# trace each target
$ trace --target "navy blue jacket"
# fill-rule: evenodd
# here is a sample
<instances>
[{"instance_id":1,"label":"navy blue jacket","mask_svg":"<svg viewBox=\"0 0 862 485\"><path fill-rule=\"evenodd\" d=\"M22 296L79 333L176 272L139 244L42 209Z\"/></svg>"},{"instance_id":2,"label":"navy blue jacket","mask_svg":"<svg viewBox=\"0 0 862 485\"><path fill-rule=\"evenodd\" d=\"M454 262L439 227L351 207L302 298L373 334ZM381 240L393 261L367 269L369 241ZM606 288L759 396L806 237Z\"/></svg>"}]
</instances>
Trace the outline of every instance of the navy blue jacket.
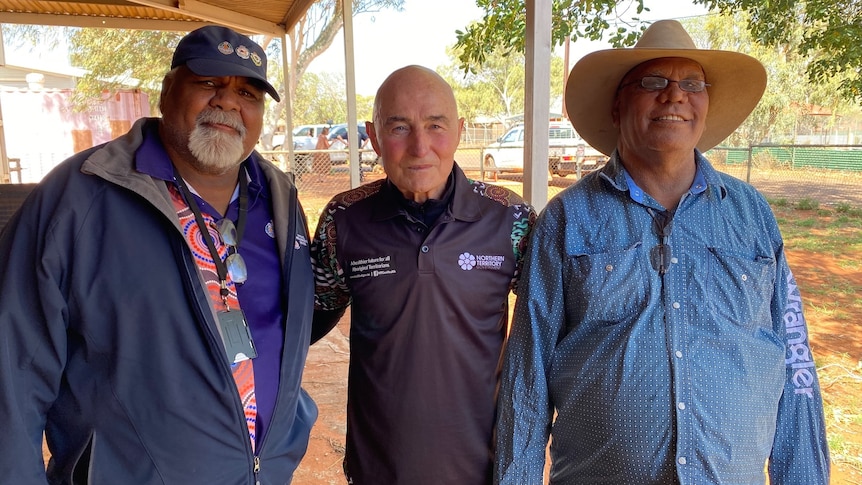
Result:
<instances>
[{"instance_id":1,"label":"navy blue jacket","mask_svg":"<svg viewBox=\"0 0 862 485\"><path fill-rule=\"evenodd\" d=\"M299 385L308 348L314 289L309 254L307 225L291 180L274 166L261 160L273 200L276 238L282 261L285 336L280 383L273 419L256 458L251 449L242 408L217 329L210 299L181 231L165 184L134 170L134 152L141 143L143 126L156 120L141 120L123 137L70 158L47 176L0 235L0 454L0 484L77 484L86 476L94 484L255 484L255 467L261 484L287 484L307 447L309 433L318 409ZM43 429L53 456L46 474L41 455Z\"/></svg>"}]
</instances>

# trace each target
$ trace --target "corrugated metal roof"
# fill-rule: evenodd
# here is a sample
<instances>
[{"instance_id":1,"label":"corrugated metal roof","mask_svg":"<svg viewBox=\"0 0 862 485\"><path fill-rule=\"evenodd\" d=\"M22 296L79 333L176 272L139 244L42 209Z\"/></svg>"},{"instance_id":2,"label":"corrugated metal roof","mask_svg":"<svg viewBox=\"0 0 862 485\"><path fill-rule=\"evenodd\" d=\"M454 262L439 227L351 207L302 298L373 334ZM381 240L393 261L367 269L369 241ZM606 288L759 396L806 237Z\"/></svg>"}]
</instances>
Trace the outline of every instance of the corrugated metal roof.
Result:
<instances>
[{"instance_id":1,"label":"corrugated metal roof","mask_svg":"<svg viewBox=\"0 0 862 485\"><path fill-rule=\"evenodd\" d=\"M229 26L245 33L281 36L296 24L314 0L143 0L135 1L113 0L76 0L54 1L26 0L0 0L0 22L42 25L52 25L186 31L192 30L206 23L216 23Z\"/></svg>"}]
</instances>

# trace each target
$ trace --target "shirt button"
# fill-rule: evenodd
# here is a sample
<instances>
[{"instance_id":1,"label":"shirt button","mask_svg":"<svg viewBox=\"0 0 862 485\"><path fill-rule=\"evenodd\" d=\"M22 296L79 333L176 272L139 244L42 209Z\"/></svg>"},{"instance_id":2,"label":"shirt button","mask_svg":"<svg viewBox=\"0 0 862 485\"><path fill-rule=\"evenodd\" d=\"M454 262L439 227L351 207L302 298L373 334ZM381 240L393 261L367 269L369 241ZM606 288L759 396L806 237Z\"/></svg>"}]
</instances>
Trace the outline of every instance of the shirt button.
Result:
<instances>
[{"instance_id":1,"label":"shirt button","mask_svg":"<svg viewBox=\"0 0 862 485\"><path fill-rule=\"evenodd\" d=\"M676 351L675 354L677 358L682 358L683 355L681 351Z\"/></svg>"},{"instance_id":2,"label":"shirt button","mask_svg":"<svg viewBox=\"0 0 862 485\"><path fill-rule=\"evenodd\" d=\"M742 281L747 281L748 277L746 274L743 274L741 277Z\"/></svg>"},{"instance_id":3,"label":"shirt button","mask_svg":"<svg viewBox=\"0 0 862 485\"><path fill-rule=\"evenodd\" d=\"M426 253L428 253L430 249L427 245L425 245L421 247L421 252Z\"/></svg>"},{"instance_id":4,"label":"shirt button","mask_svg":"<svg viewBox=\"0 0 862 485\"><path fill-rule=\"evenodd\" d=\"M612 271L614 267L613 266L613 265L608 264L607 266L606 264L605 270L608 272Z\"/></svg>"},{"instance_id":5,"label":"shirt button","mask_svg":"<svg viewBox=\"0 0 862 485\"><path fill-rule=\"evenodd\" d=\"M681 410L685 410L686 406L684 402L680 402L679 404L678 402L678 408Z\"/></svg>"},{"instance_id":6,"label":"shirt button","mask_svg":"<svg viewBox=\"0 0 862 485\"><path fill-rule=\"evenodd\" d=\"M677 264L678 262L678 258L674 257L672 257L671 260L670 260L672 264Z\"/></svg>"},{"instance_id":7,"label":"shirt button","mask_svg":"<svg viewBox=\"0 0 862 485\"><path fill-rule=\"evenodd\" d=\"M680 304L678 302L674 302L672 305L674 309L678 309L680 308Z\"/></svg>"},{"instance_id":8,"label":"shirt button","mask_svg":"<svg viewBox=\"0 0 862 485\"><path fill-rule=\"evenodd\" d=\"M678 462L681 465L685 465L687 462L686 458L684 457L679 457Z\"/></svg>"}]
</instances>

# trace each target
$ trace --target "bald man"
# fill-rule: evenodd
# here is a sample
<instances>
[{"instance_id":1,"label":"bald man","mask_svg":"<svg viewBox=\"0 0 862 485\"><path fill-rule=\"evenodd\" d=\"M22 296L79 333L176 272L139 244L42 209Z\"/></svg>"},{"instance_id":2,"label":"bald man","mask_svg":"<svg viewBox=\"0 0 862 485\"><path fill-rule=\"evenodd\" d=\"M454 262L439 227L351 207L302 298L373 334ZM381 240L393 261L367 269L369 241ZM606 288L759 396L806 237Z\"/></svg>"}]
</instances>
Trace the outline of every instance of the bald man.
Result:
<instances>
[{"instance_id":1,"label":"bald man","mask_svg":"<svg viewBox=\"0 0 862 485\"><path fill-rule=\"evenodd\" d=\"M491 447L498 365L507 327L509 292L515 289L529 230L536 216L534 210L517 195L506 189L468 179L454 160L463 128L452 89L436 72L419 66L408 66L392 73L378 89L372 121L366 127L373 147L382 160L387 177L333 197L321 218L311 247L316 279L314 341L332 329L347 307L351 305L350 358L347 416L347 441L344 468L348 482L357 485L488 484L492 477Z\"/></svg>"}]
</instances>

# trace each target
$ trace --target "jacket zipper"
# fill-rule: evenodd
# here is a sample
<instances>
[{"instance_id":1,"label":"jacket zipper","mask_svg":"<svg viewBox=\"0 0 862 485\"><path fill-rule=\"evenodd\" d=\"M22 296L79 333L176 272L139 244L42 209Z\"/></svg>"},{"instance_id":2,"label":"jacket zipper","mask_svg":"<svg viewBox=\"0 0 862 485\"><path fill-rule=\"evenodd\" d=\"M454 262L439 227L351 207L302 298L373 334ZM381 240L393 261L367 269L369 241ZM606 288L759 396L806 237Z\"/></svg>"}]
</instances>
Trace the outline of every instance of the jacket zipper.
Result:
<instances>
[{"instance_id":1,"label":"jacket zipper","mask_svg":"<svg viewBox=\"0 0 862 485\"><path fill-rule=\"evenodd\" d=\"M261 483L259 479L260 465L260 459L258 455L254 455L254 471L255 485L261 485Z\"/></svg>"},{"instance_id":2,"label":"jacket zipper","mask_svg":"<svg viewBox=\"0 0 862 485\"><path fill-rule=\"evenodd\" d=\"M255 485L261 485L259 475L261 467L259 454L269 436L267 434L259 445L254 447L253 452L254 465L253 469ZM288 275L288 280L291 273L293 254L291 250L292 246L286 242L284 273ZM299 214L294 213L292 217L293 224L288 224L288 241L295 240L298 231L297 227ZM272 420L276 418L281 393L277 392L273 409ZM294 189L288 197L289 203L293 204L297 204L297 193ZM283 369L279 369L280 381L279 387L281 387L281 381L284 376L282 374ZM286 324L287 314L285 314L285 322Z\"/></svg>"},{"instance_id":3,"label":"jacket zipper","mask_svg":"<svg viewBox=\"0 0 862 485\"><path fill-rule=\"evenodd\" d=\"M216 355L220 351L224 354L223 347L223 343L214 325L218 325L206 316L209 310L208 307L201 308L201 303L198 299L196 302L199 316L202 320L212 349L216 349ZM247 449L252 454L254 463L253 470L255 481L255 485L260 485L259 477L260 465L260 460L256 450L252 446L248 438L248 428L246 427L244 415L238 389L234 383L235 395L235 402L239 402L239 411L242 425L245 435L245 440ZM186 264L186 274L190 279L192 284L198 284L200 280L197 267L193 261L189 261L187 247L184 241L182 245L183 252L182 257ZM222 358L222 367L228 377L233 382L230 366L225 358Z\"/></svg>"}]
</instances>

